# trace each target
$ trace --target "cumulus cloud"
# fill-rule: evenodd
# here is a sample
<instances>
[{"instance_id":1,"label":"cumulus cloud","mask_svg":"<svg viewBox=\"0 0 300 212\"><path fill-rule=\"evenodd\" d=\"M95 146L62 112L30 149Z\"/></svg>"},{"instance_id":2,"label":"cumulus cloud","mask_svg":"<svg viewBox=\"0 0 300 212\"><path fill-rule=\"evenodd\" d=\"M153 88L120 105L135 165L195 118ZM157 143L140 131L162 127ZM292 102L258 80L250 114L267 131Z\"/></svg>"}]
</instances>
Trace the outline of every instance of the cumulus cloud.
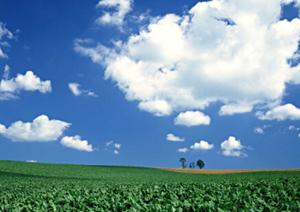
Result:
<instances>
[{"instance_id":1,"label":"cumulus cloud","mask_svg":"<svg viewBox=\"0 0 300 212\"><path fill-rule=\"evenodd\" d=\"M176 142L181 142L185 141L185 139L175 135L171 133L170 133L166 135L166 139L167 141Z\"/></svg>"},{"instance_id":2,"label":"cumulus cloud","mask_svg":"<svg viewBox=\"0 0 300 212\"><path fill-rule=\"evenodd\" d=\"M180 113L175 119L174 122L175 125L183 125L189 127L200 125L209 125L210 123L210 117L206 115L199 111L188 111Z\"/></svg>"},{"instance_id":3,"label":"cumulus cloud","mask_svg":"<svg viewBox=\"0 0 300 212\"><path fill-rule=\"evenodd\" d=\"M246 148L241 144L240 140L239 140L233 136L229 136L229 138L221 143L221 147L222 153L224 156L237 157L245 157L247 156L246 153L242 152L244 151L242 150Z\"/></svg>"},{"instance_id":4,"label":"cumulus cloud","mask_svg":"<svg viewBox=\"0 0 300 212\"><path fill-rule=\"evenodd\" d=\"M286 105L282 105L276 106L265 113L259 111L256 115L261 120L275 120L279 121L290 120L300 120L300 109L298 108L292 104L284 104Z\"/></svg>"},{"instance_id":5,"label":"cumulus cloud","mask_svg":"<svg viewBox=\"0 0 300 212\"><path fill-rule=\"evenodd\" d=\"M16 98L18 93L21 91L32 91L30 92L37 91L44 93L51 92L52 88L51 87L51 81L47 80L43 81L31 71L27 71L24 75L20 74L19 74L14 78L9 79L9 66L4 67L4 77L1 79L0 84L0 99L5 100L7 99Z\"/></svg>"},{"instance_id":6,"label":"cumulus cloud","mask_svg":"<svg viewBox=\"0 0 300 212\"><path fill-rule=\"evenodd\" d=\"M174 111L179 112L189 110L201 110L216 102L220 102L224 104L220 111L221 115L249 112L258 105L267 105L281 100L288 83L300 84L300 65L293 67L287 62L289 58L295 56L300 36L300 19L295 17L292 21L280 20L281 10L281 3L286 5L287 1L274 0L258 1L245 1L235 0L229 1L214 0L200 2L195 5L185 15L168 14L151 19L150 24L140 30L137 34L133 34L125 41L119 41L112 49L99 44L95 47L77 43L77 51L91 58L94 62L101 63L105 68L105 78L113 80L123 92L128 100L140 102L139 108L154 114L167 115ZM158 101L164 102L162 107L149 103Z\"/></svg>"},{"instance_id":7,"label":"cumulus cloud","mask_svg":"<svg viewBox=\"0 0 300 212\"><path fill-rule=\"evenodd\" d=\"M177 151L181 153L185 153L189 151L189 149L185 147L183 148L179 148Z\"/></svg>"},{"instance_id":8,"label":"cumulus cloud","mask_svg":"<svg viewBox=\"0 0 300 212\"><path fill-rule=\"evenodd\" d=\"M82 140L80 136L78 135L74 135L76 136L66 136L62 138L60 142L63 146L77 150L81 151L92 152L94 151L93 146L90 144L89 144L87 140Z\"/></svg>"},{"instance_id":9,"label":"cumulus cloud","mask_svg":"<svg viewBox=\"0 0 300 212\"><path fill-rule=\"evenodd\" d=\"M197 144L197 142L190 146L191 149L194 150L200 150L205 151L210 150L215 146L212 144L210 144L206 141L203 140L199 141Z\"/></svg>"},{"instance_id":10,"label":"cumulus cloud","mask_svg":"<svg viewBox=\"0 0 300 212\"><path fill-rule=\"evenodd\" d=\"M99 96L92 91L86 90L81 89L81 87L79 83L72 82L68 84L69 89L72 93L73 95L78 96L82 95L95 97Z\"/></svg>"},{"instance_id":11,"label":"cumulus cloud","mask_svg":"<svg viewBox=\"0 0 300 212\"><path fill-rule=\"evenodd\" d=\"M41 115L37 117L31 122L25 122L19 121L12 123L9 127L5 127L5 126L0 124L0 134L5 137L13 141L28 142L45 142L54 141L58 139L63 133L66 129L70 127L71 124L63 121L53 119L49 119L47 115Z\"/></svg>"},{"instance_id":12,"label":"cumulus cloud","mask_svg":"<svg viewBox=\"0 0 300 212\"><path fill-rule=\"evenodd\" d=\"M104 11L102 16L101 16L95 21L99 24L104 25L114 25L120 27L123 25L125 17L132 9L133 0L100 0L97 5L97 8L105 8L110 9L112 8L116 10L113 12Z\"/></svg>"},{"instance_id":13,"label":"cumulus cloud","mask_svg":"<svg viewBox=\"0 0 300 212\"><path fill-rule=\"evenodd\" d=\"M139 108L139 109L153 113L156 116L163 116L170 115L172 111L172 109L168 102L161 100L156 100L152 101L140 102L138 106Z\"/></svg>"},{"instance_id":14,"label":"cumulus cloud","mask_svg":"<svg viewBox=\"0 0 300 212\"><path fill-rule=\"evenodd\" d=\"M231 115L243 113L251 112L253 107L250 103L250 105L248 104L243 103L241 104L235 104L231 103L231 104L224 105L220 108L219 113L219 115L223 116L227 115Z\"/></svg>"}]
</instances>

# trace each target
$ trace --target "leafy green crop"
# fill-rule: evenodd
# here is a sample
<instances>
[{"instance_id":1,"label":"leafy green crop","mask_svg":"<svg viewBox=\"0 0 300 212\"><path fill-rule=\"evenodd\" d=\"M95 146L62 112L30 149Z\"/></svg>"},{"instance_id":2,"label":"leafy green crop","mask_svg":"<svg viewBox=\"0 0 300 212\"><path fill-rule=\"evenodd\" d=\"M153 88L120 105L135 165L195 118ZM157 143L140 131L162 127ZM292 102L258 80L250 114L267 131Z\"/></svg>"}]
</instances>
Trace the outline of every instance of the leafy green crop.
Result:
<instances>
[{"instance_id":1,"label":"leafy green crop","mask_svg":"<svg viewBox=\"0 0 300 212\"><path fill-rule=\"evenodd\" d=\"M0 161L0 211L102 211L300 211L300 172L275 172L217 175L184 174L146 168L85 166L40 164L33 164L16 162Z\"/></svg>"}]
</instances>

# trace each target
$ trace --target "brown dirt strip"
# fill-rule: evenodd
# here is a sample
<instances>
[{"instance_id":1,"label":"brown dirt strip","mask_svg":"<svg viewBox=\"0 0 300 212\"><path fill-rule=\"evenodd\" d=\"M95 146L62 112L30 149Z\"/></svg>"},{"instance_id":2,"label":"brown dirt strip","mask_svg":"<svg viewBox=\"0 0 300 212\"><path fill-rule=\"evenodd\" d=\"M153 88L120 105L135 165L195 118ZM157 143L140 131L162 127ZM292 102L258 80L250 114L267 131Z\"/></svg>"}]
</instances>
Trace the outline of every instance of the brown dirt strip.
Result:
<instances>
[{"instance_id":1,"label":"brown dirt strip","mask_svg":"<svg viewBox=\"0 0 300 212\"><path fill-rule=\"evenodd\" d=\"M173 168L160 168L163 170L178 172L186 173L205 174L223 174L240 173L244 173L263 172L274 172L291 171L300 171L300 168L281 169L264 169L246 170L204 170L191 169Z\"/></svg>"}]
</instances>

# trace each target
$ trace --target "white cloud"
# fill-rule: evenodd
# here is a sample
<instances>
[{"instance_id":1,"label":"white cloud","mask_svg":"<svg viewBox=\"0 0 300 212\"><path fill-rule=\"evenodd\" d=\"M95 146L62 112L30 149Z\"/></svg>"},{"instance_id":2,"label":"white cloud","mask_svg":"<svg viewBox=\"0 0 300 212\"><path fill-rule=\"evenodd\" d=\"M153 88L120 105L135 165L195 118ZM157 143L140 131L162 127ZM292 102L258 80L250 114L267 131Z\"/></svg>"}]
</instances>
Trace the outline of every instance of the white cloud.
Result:
<instances>
[{"instance_id":1,"label":"white cloud","mask_svg":"<svg viewBox=\"0 0 300 212\"><path fill-rule=\"evenodd\" d=\"M189 149L185 147L183 148L179 148L177 151L181 153L185 153L189 151Z\"/></svg>"},{"instance_id":2,"label":"white cloud","mask_svg":"<svg viewBox=\"0 0 300 212\"><path fill-rule=\"evenodd\" d=\"M88 96L97 97L99 96L92 91L86 90L81 89L80 86L81 88L80 84L73 82L72 82L68 84L69 90L71 91L73 95L78 96L83 95Z\"/></svg>"},{"instance_id":3,"label":"white cloud","mask_svg":"<svg viewBox=\"0 0 300 212\"><path fill-rule=\"evenodd\" d=\"M286 105L282 105L276 106L265 113L261 112L260 111L256 114L259 119L264 120L275 120L279 121L290 120L300 120L300 109L295 106L292 104L284 104Z\"/></svg>"},{"instance_id":4,"label":"white cloud","mask_svg":"<svg viewBox=\"0 0 300 212\"><path fill-rule=\"evenodd\" d=\"M114 145L115 149L120 150L121 148L121 144L115 143Z\"/></svg>"},{"instance_id":5,"label":"white cloud","mask_svg":"<svg viewBox=\"0 0 300 212\"><path fill-rule=\"evenodd\" d=\"M189 127L200 125L209 125L210 123L210 117L206 115L199 111L188 111L180 113L175 119L174 122L175 125L183 125Z\"/></svg>"},{"instance_id":6,"label":"white cloud","mask_svg":"<svg viewBox=\"0 0 300 212\"><path fill-rule=\"evenodd\" d=\"M32 91L30 92L37 91L44 93L51 92L52 88L51 87L51 81L47 80L43 81L31 71L27 71L24 75L20 74L19 74L14 78L9 79L7 78L9 73L9 67L4 68L4 77L0 82L0 99L4 100L13 98L17 98L16 94L23 90L26 91Z\"/></svg>"},{"instance_id":7,"label":"white cloud","mask_svg":"<svg viewBox=\"0 0 300 212\"><path fill-rule=\"evenodd\" d=\"M122 146L120 143L115 143L115 142L111 140L111 141L106 142L106 149L104 150L111 151L115 154L119 154Z\"/></svg>"},{"instance_id":8,"label":"white cloud","mask_svg":"<svg viewBox=\"0 0 300 212\"><path fill-rule=\"evenodd\" d=\"M240 140L237 139L233 136L229 136L229 138L223 142L221 143L221 147L222 153L224 156L239 157L243 157L248 156L242 151L245 147L241 144Z\"/></svg>"},{"instance_id":9,"label":"white cloud","mask_svg":"<svg viewBox=\"0 0 300 212\"><path fill-rule=\"evenodd\" d=\"M79 88L81 86L77 83L69 83L68 86L71 92L76 96L82 95L81 94L81 92Z\"/></svg>"},{"instance_id":10,"label":"white cloud","mask_svg":"<svg viewBox=\"0 0 300 212\"><path fill-rule=\"evenodd\" d=\"M281 0L251 1L234 0L230 1L213 0L206 2L199 2L182 16L170 14L159 17L152 18L149 25L141 28L138 34L133 34L125 41L120 41L110 49L100 44L93 48L82 43L75 43L76 51L91 58L94 62L101 63L105 68L105 78L114 81L125 94L127 100L140 102L139 107L157 115L158 108L157 104L148 104L154 101L164 101L168 109L159 115L168 115L174 111L179 112L189 110L201 110L216 102L220 102L227 106L222 107L220 115L249 112L258 105L267 105L281 100L288 83L300 84L300 65L292 68L286 61L293 56L297 49L300 36L300 19L296 18L290 21L286 20L280 20ZM144 103L148 107L141 107Z\"/></svg>"},{"instance_id":11,"label":"white cloud","mask_svg":"<svg viewBox=\"0 0 300 212\"><path fill-rule=\"evenodd\" d=\"M13 123L7 128L3 125L0 124L0 134L5 137L13 141L30 142L36 141L37 142L43 142L54 141L58 139L63 133L71 124L63 121L53 119L49 119L47 115L41 115L37 117L31 122L26 122L18 121Z\"/></svg>"},{"instance_id":12,"label":"white cloud","mask_svg":"<svg viewBox=\"0 0 300 212\"><path fill-rule=\"evenodd\" d=\"M0 22L0 59L2 58L6 58L8 57L6 53L4 51L4 47L8 46L7 40L12 39L14 36L12 32L8 30L4 24Z\"/></svg>"},{"instance_id":13,"label":"white cloud","mask_svg":"<svg viewBox=\"0 0 300 212\"><path fill-rule=\"evenodd\" d=\"M80 136L78 135L74 135L76 136L66 136L61 139L61 144L66 147L81 151L92 152L94 151L93 146L90 144L89 144L87 140L82 140Z\"/></svg>"},{"instance_id":14,"label":"white cloud","mask_svg":"<svg viewBox=\"0 0 300 212\"><path fill-rule=\"evenodd\" d=\"M166 135L166 139L167 141L176 142L181 142L185 141L185 139L175 135L171 133L170 133Z\"/></svg>"},{"instance_id":15,"label":"white cloud","mask_svg":"<svg viewBox=\"0 0 300 212\"><path fill-rule=\"evenodd\" d=\"M78 38L80 39L75 39L74 44L74 50L84 56L85 56L89 57L92 61L92 62L100 64L105 59L103 58L111 52L108 48L103 46L104 45L98 44L96 47L92 48L88 48L87 45L91 45L93 42L93 40L91 39L82 39Z\"/></svg>"},{"instance_id":16,"label":"white cloud","mask_svg":"<svg viewBox=\"0 0 300 212\"><path fill-rule=\"evenodd\" d=\"M264 134L264 129L260 127L257 127L254 129L254 133L259 134Z\"/></svg>"},{"instance_id":17,"label":"white cloud","mask_svg":"<svg viewBox=\"0 0 300 212\"><path fill-rule=\"evenodd\" d=\"M26 162L31 163L37 163L39 161L35 160L26 160Z\"/></svg>"},{"instance_id":18,"label":"white cloud","mask_svg":"<svg viewBox=\"0 0 300 212\"><path fill-rule=\"evenodd\" d=\"M132 9L133 0L100 0L97 5L97 8L112 8L116 10L113 12L109 12L107 11L103 12L103 15L99 17L96 21L98 24L105 25L114 25L120 27L123 25L125 17Z\"/></svg>"},{"instance_id":19,"label":"white cloud","mask_svg":"<svg viewBox=\"0 0 300 212\"><path fill-rule=\"evenodd\" d=\"M170 105L166 101L162 100L153 100L155 101L140 102L138 106L141 110L147 111L154 114L156 116L163 116L170 115L172 111L172 109Z\"/></svg>"},{"instance_id":20,"label":"white cloud","mask_svg":"<svg viewBox=\"0 0 300 212\"><path fill-rule=\"evenodd\" d=\"M300 127L297 127L293 125L290 125L288 128L288 130L293 131L300 131Z\"/></svg>"},{"instance_id":21,"label":"white cloud","mask_svg":"<svg viewBox=\"0 0 300 212\"><path fill-rule=\"evenodd\" d=\"M231 104L224 105L220 108L219 113L219 115L223 116L227 115L231 115L243 113L251 112L253 107L251 104L241 103L243 104L235 104L231 103Z\"/></svg>"},{"instance_id":22,"label":"white cloud","mask_svg":"<svg viewBox=\"0 0 300 212\"><path fill-rule=\"evenodd\" d=\"M215 146L212 144L210 144L206 141L202 140L197 143L195 143L191 146L190 147L191 149L196 150L201 150L205 151L210 150Z\"/></svg>"}]
</instances>

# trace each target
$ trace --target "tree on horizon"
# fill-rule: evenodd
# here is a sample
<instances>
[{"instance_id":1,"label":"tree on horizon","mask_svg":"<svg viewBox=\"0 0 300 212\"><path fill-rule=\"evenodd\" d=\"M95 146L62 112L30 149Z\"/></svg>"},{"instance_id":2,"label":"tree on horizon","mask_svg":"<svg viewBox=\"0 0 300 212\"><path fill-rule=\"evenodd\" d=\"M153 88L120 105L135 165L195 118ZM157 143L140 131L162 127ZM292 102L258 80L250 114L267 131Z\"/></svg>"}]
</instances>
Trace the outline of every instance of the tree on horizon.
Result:
<instances>
[{"instance_id":1,"label":"tree on horizon","mask_svg":"<svg viewBox=\"0 0 300 212\"><path fill-rule=\"evenodd\" d=\"M195 167L195 162L191 162L189 165L189 168L194 169Z\"/></svg>"},{"instance_id":2,"label":"tree on horizon","mask_svg":"<svg viewBox=\"0 0 300 212\"><path fill-rule=\"evenodd\" d=\"M182 159L181 157L179 161L181 164L182 168L186 168L186 158L182 157Z\"/></svg>"},{"instance_id":3,"label":"tree on horizon","mask_svg":"<svg viewBox=\"0 0 300 212\"><path fill-rule=\"evenodd\" d=\"M197 163L197 165L199 168L200 169L204 168L205 164L203 160L198 160Z\"/></svg>"}]
</instances>

